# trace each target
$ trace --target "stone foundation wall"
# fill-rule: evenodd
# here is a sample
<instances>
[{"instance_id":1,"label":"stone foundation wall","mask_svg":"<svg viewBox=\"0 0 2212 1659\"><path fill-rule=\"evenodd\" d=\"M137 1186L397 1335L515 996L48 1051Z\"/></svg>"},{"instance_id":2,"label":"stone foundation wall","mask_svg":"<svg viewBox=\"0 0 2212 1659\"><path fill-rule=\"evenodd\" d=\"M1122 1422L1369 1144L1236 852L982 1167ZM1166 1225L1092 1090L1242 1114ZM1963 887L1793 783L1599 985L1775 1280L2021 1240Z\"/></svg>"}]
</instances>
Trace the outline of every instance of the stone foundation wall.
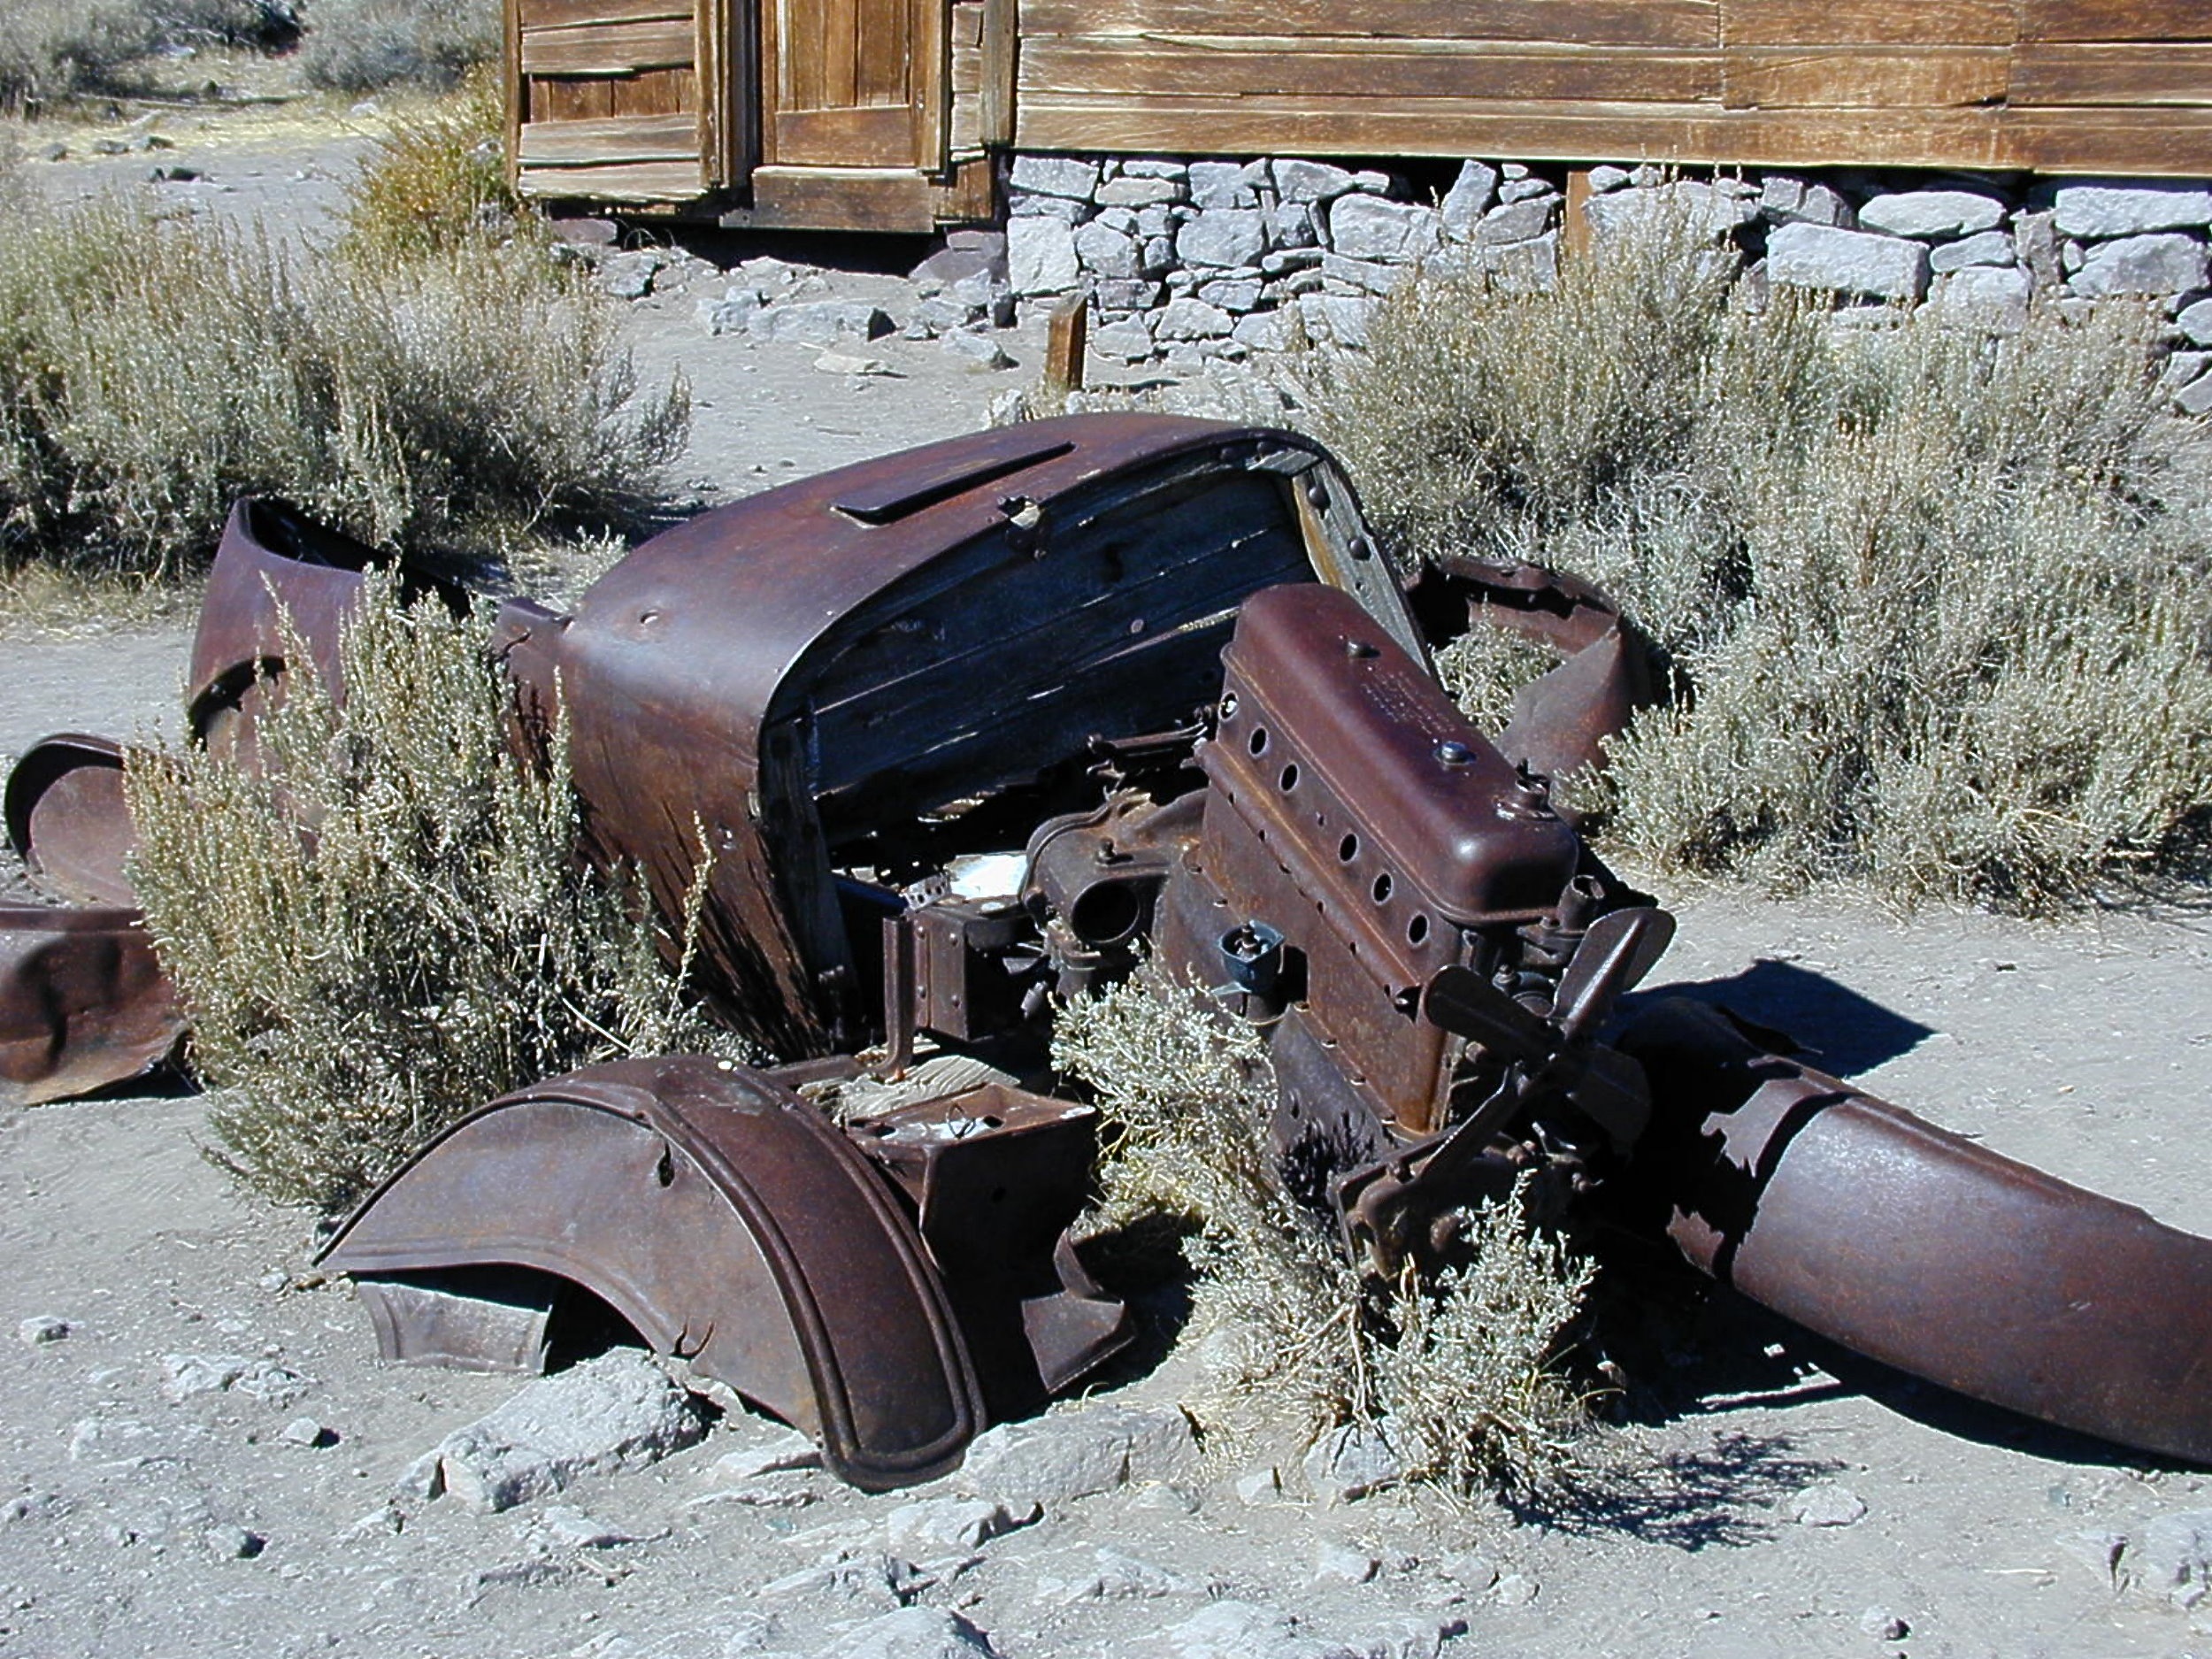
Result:
<instances>
[{"instance_id":1,"label":"stone foundation wall","mask_svg":"<svg viewBox=\"0 0 2212 1659\"><path fill-rule=\"evenodd\" d=\"M1289 157L1223 160L1020 155L1011 164L1006 260L1013 293L1030 301L1086 289L1094 304L1092 349L1121 362L1187 368L1284 345L1294 321L1311 338L1359 346L1379 300L1425 261L1474 264L1509 288L1543 288L1556 280L1565 196L1563 170L1469 159L1447 183L1421 189L1403 175ZM1846 172L1685 180L1649 169L1595 168L1587 214L1599 238L1672 195L1743 250L1753 297L1785 284L1835 293L1847 307L1931 303L1993 331L2017 329L2038 295L2069 307L2127 296L2162 303L2174 327L2168 380L2182 409L2197 415L2212 410L2212 182L2033 180Z\"/></svg>"}]
</instances>

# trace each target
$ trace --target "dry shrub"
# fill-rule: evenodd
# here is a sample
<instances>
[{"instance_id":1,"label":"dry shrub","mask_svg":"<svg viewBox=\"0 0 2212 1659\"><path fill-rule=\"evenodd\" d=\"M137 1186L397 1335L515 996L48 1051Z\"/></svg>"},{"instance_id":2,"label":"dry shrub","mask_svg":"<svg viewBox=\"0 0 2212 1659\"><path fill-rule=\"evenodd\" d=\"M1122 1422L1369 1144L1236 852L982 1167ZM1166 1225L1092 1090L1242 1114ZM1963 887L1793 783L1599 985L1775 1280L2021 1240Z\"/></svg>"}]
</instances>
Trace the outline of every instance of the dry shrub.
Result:
<instances>
[{"instance_id":1,"label":"dry shrub","mask_svg":"<svg viewBox=\"0 0 2212 1659\"><path fill-rule=\"evenodd\" d=\"M151 14L140 0L10 0L4 28L0 28L0 109L15 110L111 85L123 66L146 56L159 43L159 31Z\"/></svg>"},{"instance_id":2,"label":"dry shrub","mask_svg":"<svg viewBox=\"0 0 2212 1659\"><path fill-rule=\"evenodd\" d=\"M1149 970L1133 981L1062 1009L1054 1030L1054 1063L1093 1089L1106 1125L1098 1228L1126 1228L1153 1216L1172 1217L1185 1225L1202 1315L1231 1335L1235 1352L1227 1391L1202 1407L1233 1441L1285 1427L1308 1434L1348 1422L1376 1427L1404 1462L1409 1478L1457 1497L1483 1488L1540 1487L1570 1480L1588 1445L1586 1403L1559 1368L1569 1329L1580 1318L1593 1270L1528 1225L1520 1194L1469 1216L1463 1262L1429 1282L1366 1283L1345 1256L1333 1223L1298 1202L1286 1189L1267 1132L1276 1087L1259 1034L1196 992Z\"/></svg>"},{"instance_id":3,"label":"dry shrub","mask_svg":"<svg viewBox=\"0 0 2212 1659\"><path fill-rule=\"evenodd\" d=\"M444 255L507 237L534 224L507 182L503 159L503 94L497 76L488 69L471 70L457 97L449 104L422 111L382 136L349 186L343 217L345 240L352 246L412 257Z\"/></svg>"},{"instance_id":4,"label":"dry shrub","mask_svg":"<svg viewBox=\"0 0 2212 1659\"><path fill-rule=\"evenodd\" d=\"M394 84L442 88L457 85L472 66L495 60L501 46L502 19L497 0L306 0L300 66L311 84L349 92L373 91Z\"/></svg>"},{"instance_id":5,"label":"dry shrub","mask_svg":"<svg viewBox=\"0 0 2212 1659\"><path fill-rule=\"evenodd\" d=\"M689 412L682 387L644 396L609 307L526 241L472 246L465 257L426 259L360 245L334 257L296 257L261 235L196 221L165 223L140 206L111 198L73 208L29 204L0 243L0 566L40 557L93 570L167 572L205 557L233 499L248 492L281 495L373 543L422 552L485 553L526 532L620 528L657 501L662 468L682 443Z\"/></svg>"},{"instance_id":6,"label":"dry shrub","mask_svg":"<svg viewBox=\"0 0 2212 1659\"><path fill-rule=\"evenodd\" d=\"M1377 319L1370 357L1322 365L1324 428L1354 467L1375 519L1404 557L1449 546L1554 564L1608 585L1671 658L1678 695L1612 747L1609 831L1664 867L1741 875L1778 891L1833 877L1862 880L1902 901L1931 897L2043 911L2103 895L2133 873L2186 874L2203 857L2212 796L2212 428L2173 417L2157 387L2154 319L2110 305L2085 322L2039 309L2010 337L1955 326L1933 307L1876 327L1839 327L1819 305L1782 293L1761 313L1737 303L1735 265L1681 214L1605 240L1548 294L1509 296L1472 275L1430 275L1401 289ZM1471 706L1495 713L1502 683L1524 669L1471 641L1450 663Z\"/></svg>"},{"instance_id":7,"label":"dry shrub","mask_svg":"<svg viewBox=\"0 0 2212 1659\"><path fill-rule=\"evenodd\" d=\"M377 575L341 640L344 707L335 709L295 642L280 706L259 726L260 771L206 750L133 752L126 780L140 844L132 869L162 961L180 991L192 1024L191 1060L204 1079L231 1090L211 1107L214 1160L276 1202L344 1208L435 1131L471 1108L536 1079L624 1054L729 1048L697 1016L660 961L653 926L576 863L578 814L561 732L542 770L511 759L505 735L507 694L480 627L429 602L403 608L389 578ZM681 927L686 958L697 932L696 900Z\"/></svg>"},{"instance_id":8,"label":"dry shrub","mask_svg":"<svg viewBox=\"0 0 2212 1659\"><path fill-rule=\"evenodd\" d=\"M288 0L10 0L0 37L0 109L15 110L87 92L131 90L131 66L162 47L214 43L272 48L287 44L297 31Z\"/></svg>"}]
</instances>

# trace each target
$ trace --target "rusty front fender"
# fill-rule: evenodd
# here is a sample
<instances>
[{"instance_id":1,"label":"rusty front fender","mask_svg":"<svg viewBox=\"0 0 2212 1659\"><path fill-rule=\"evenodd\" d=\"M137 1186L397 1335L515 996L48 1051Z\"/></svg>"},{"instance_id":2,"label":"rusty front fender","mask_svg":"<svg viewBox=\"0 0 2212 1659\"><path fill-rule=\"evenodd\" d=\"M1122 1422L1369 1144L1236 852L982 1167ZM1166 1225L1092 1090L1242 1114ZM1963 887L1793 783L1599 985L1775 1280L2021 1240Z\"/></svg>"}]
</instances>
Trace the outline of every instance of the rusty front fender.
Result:
<instances>
[{"instance_id":1,"label":"rusty front fender","mask_svg":"<svg viewBox=\"0 0 2212 1659\"><path fill-rule=\"evenodd\" d=\"M483 1108L436 1138L365 1202L324 1250L324 1265L355 1276L373 1298L380 1282L460 1269L524 1268L582 1285L619 1312L657 1351L676 1355L820 1440L828 1467L856 1486L876 1490L926 1479L953 1466L986 1419L975 1375L943 1289L916 1232L885 1181L819 1112L754 1071L695 1057L618 1062L537 1085ZM450 1325L411 1329L409 1303L380 1302L379 1334L388 1358L455 1358Z\"/></svg>"},{"instance_id":2,"label":"rusty front fender","mask_svg":"<svg viewBox=\"0 0 2212 1659\"><path fill-rule=\"evenodd\" d=\"M1676 999L1639 1018L1618 1045L1646 1066L1656 1105L1653 1130L1639 1156L1644 1190L1673 1203L1668 1233L1693 1263L1766 1306L1858 1352L1977 1399L2154 1453L2212 1463L2212 1242L1985 1149L1761 1047L1715 1009Z\"/></svg>"}]
</instances>

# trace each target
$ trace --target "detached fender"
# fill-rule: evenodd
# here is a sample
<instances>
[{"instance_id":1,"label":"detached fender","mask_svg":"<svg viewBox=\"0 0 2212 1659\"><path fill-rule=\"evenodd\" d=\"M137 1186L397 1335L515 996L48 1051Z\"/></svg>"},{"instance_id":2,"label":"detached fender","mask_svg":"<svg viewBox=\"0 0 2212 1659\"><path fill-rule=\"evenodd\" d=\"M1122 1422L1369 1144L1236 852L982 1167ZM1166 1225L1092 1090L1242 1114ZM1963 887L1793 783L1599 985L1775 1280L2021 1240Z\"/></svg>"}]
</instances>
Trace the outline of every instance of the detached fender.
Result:
<instances>
[{"instance_id":1,"label":"detached fender","mask_svg":"<svg viewBox=\"0 0 2212 1659\"><path fill-rule=\"evenodd\" d=\"M1939 1129L1897 1107L1770 1052L1713 1008L1671 999L1638 1019L1617 1044L1647 1069L1655 1102L1653 1126L1639 1152L1640 1191L1673 1210L1665 1230L1691 1263L1760 1302L1856 1351L1977 1399L2151 1452L2212 1463L2212 1241L2162 1225L2140 1210L2089 1192Z\"/></svg>"},{"instance_id":2,"label":"detached fender","mask_svg":"<svg viewBox=\"0 0 2212 1659\"><path fill-rule=\"evenodd\" d=\"M185 1022L172 987L162 972L138 910L117 907L65 909L32 905L0 905L0 1106L25 1105L73 1097L132 1078L159 1064L175 1049Z\"/></svg>"},{"instance_id":3,"label":"detached fender","mask_svg":"<svg viewBox=\"0 0 2212 1659\"><path fill-rule=\"evenodd\" d=\"M820 1440L828 1467L855 1486L879 1490L929 1479L954 1465L986 1419L975 1374L945 1293L916 1230L887 1182L818 1110L747 1069L691 1056L613 1063L539 1084L484 1107L434 1139L365 1201L322 1252L323 1265L373 1286L379 1280L484 1266L533 1269L583 1286L621 1313L656 1350L679 1356ZM409 1331L404 1303L387 1302L377 1325L388 1359L451 1340L450 1320L433 1333Z\"/></svg>"}]
</instances>

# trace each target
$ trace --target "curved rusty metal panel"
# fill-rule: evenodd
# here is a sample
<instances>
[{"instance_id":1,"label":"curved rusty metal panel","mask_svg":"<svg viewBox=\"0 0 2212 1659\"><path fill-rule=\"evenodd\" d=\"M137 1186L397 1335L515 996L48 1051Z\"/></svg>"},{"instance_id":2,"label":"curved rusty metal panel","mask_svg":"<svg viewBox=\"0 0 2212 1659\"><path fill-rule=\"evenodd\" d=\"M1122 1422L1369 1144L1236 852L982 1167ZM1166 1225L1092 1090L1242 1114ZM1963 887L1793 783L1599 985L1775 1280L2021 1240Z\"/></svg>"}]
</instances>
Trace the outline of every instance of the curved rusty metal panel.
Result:
<instances>
[{"instance_id":1,"label":"curved rusty metal panel","mask_svg":"<svg viewBox=\"0 0 2212 1659\"><path fill-rule=\"evenodd\" d=\"M9 773L4 790L4 816L10 844L32 874L68 902L104 906L131 906L136 896L123 866L135 839L124 796L121 747L111 739L73 733L44 737L25 753Z\"/></svg>"},{"instance_id":2,"label":"curved rusty metal panel","mask_svg":"<svg viewBox=\"0 0 2212 1659\"><path fill-rule=\"evenodd\" d=\"M39 906L0 906L0 1106L36 1103L82 1094L140 1074L163 1061L173 1050L186 1025L173 990L160 968L139 911L126 908L61 909Z\"/></svg>"},{"instance_id":3,"label":"curved rusty metal panel","mask_svg":"<svg viewBox=\"0 0 2212 1659\"><path fill-rule=\"evenodd\" d=\"M250 695L259 665L281 659L280 605L308 646L319 675L334 697L342 695L337 655L340 626L362 589L365 572L378 557L373 549L317 524L281 502L248 497L237 501L225 526L203 603L187 677L192 732L201 736L217 714Z\"/></svg>"},{"instance_id":4,"label":"curved rusty metal panel","mask_svg":"<svg viewBox=\"0 0 2212 1659\"><path fill-rule=\"evenodd\" d=\"M1479 626L1501 629L1546 645L1561 657L1558 666L1523 686L1514 697L1511 717L1495 741L1509 757L1549 777L1561 778L1581 767L1603 765L1603 742L1625 729L1636 711L1654 701L1647 641L1601 589L1580 579L1529 563L1491 563L1468 555L1446 555L1430 561L1413 599L1435 644Z\"/></svg>"},{"instance_id":5,"label":"curved rusty metal panel","mask_svg":"<svg viewBox=\"0 0 2212 1659\"><path fill-rule=\"evenodd\" d=\"M697 1057L618 1062L534 1086L482 1109L440 1135L365 1202L324 1250L324 1265L363 1279L492 1265L538 1269L586 1286L624 1315L655 1349L678 1356L821 1440L828 1466L856 1486L879 1490L928 1479L952 1466L985 1419L978 1385L942 1287L915 1230L885 1182L821 1114L753 1071Z\"/></svg>"},{"instance_id":6,"label":"curved rusty metal panel","mask_svg":"<svg viewBox=\"0 0 2212 1659\"><path fill-rule=\"evenodd\" d=\"M1859 1352L1978 1399L2154 1453L2212 1462L2212 1242L1956 1137L1836 1079L1768 1052L1713 1008L1674 999L1640 1018L1618 1045L1647 1069L1657 1109L1640 1160L1647 1188L1674 1204L1667 1232L1693 1263L1767 1306Z\"/></svg>"}]
</instances>

